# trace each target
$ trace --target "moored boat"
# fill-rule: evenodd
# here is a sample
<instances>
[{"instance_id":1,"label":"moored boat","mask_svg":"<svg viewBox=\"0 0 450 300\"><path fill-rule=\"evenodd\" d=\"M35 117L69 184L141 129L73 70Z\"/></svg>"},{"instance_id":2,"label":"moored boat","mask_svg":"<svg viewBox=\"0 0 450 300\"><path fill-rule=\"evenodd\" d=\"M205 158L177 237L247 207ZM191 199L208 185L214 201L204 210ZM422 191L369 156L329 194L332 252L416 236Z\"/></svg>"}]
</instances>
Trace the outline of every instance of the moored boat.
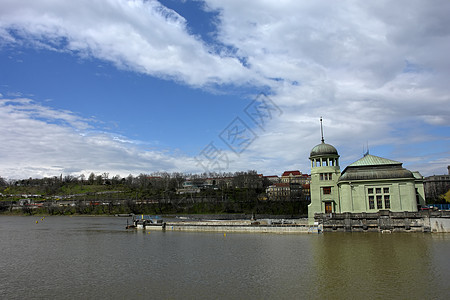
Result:
<instances>
[{"instance_id":1,"label":"moored boat","mask_svg":"<svg viewBox=\"0 0 450 300\"><path fill-rule=\"evenodd\" d=\"M139 229L143 230L150 229L165 229L165 222L163 222L162 218L158 216L140 215L134 215L133 218L131 226L127 224L126 230L127 229Z\"/></svg>"}]
</instances>

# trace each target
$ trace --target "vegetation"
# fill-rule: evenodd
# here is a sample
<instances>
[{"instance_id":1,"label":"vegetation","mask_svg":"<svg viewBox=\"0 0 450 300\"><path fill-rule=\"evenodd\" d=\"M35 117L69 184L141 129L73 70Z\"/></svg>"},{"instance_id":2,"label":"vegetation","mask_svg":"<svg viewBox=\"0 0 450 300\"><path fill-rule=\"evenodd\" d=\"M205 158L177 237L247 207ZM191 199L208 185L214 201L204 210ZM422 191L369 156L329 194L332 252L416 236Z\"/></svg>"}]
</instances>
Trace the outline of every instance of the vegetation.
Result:
<instances>
[{"instance_id":1,"label":"vegetation","mask_svg":"<svg viewBox=\"0 0 450 300\"><path fill-rule=\"evenodd\" d=\"M301 194L291 198L287 197L281 201L268 201L264 190L272 183L253 171L244 172L217 174L199 174L165 173L141 174L135 177L131 175L123 178L117 175L111 178L107 172L100 175L91 173L87 178L83 175L76 177L70 175L49 178L14 180L7 181L0 177L0 212L12 214L42 214L61 215L84 214L183 214L217 214L228 213L301 215L307 213L307 203Z\"/></svg>"},{"instance_id":2,"label":"vegetation","mask_svg":"<svg viewBox=\"0 0 450 300\"><path fill-rule=\"evenodd\" d=\"M442 203L450 203L450 189L444 194L440 195L440 199Z\"/></svg>"}]
</instances>

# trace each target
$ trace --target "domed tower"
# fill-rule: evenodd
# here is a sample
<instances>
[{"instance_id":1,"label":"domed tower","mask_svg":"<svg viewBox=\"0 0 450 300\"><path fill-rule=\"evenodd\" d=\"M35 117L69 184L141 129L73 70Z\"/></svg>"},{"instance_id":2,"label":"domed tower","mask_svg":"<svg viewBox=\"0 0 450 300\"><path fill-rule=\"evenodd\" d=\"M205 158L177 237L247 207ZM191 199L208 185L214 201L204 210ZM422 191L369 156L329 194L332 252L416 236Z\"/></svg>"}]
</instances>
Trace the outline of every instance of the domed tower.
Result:
<instances>
[{"instance_id":1,"label":"domed tower","mask_svg":"<svg viewBox=\"0 0 450 300\"><path fill-rule=\"evenodd\" d=\"M321 128L321 143L317 145L311 150L309 158L311 162L311 184L310 188L311 196L311 202L308 206L308 216L310 224L314 222L314 213L329 213L340 212L339 193L337 183L341 174L339 164L339 157L338 152L334 146L325 143L323 136L322 118L320 118Z\"/></svg>"}]
</instances>

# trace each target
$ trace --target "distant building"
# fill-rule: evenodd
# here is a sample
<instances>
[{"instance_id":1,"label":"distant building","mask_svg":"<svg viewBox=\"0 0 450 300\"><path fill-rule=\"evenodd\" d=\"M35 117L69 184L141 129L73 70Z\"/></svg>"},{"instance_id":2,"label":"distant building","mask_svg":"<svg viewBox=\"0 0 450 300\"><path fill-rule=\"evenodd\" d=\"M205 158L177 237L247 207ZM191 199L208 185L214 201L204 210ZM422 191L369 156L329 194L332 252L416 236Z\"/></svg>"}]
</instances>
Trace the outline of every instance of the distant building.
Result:
<instances>
[{"instance_id":1,"label":"distant building","mask_svg":"<svg viewBox=\"0 0 450 300\"><path fill-rule=\"evenodd\" d=\"M200 181L187 180L183 182L182 187L183 188L178 188L176 192L178 194L191 194L200 193L204 185L204 182Z\"/></svg>"},{"instance_id":2,"label":"distant building","mask_svg":"<svg viewBox=\"0 0 450 300\"><path fill-rule=\"evenodd\" d=\"M276 175L272 175L270 176L265 176L263 177L267 179L272 183L277 183L281 182L280 178Z\"/></svg>"},{"instance_id":3,"label":"distant building","mask_svg":"<svg viewBox=\"0 0 450 300\"><path fill-rule=\"evenodd\" d=\"M445 194L450 188L450 166L448 166L448 175L436 175L430 176L425 178L424 182L425 194L426 199L430 202L434 202L439 199L439 196Z\"/></svg>"},{"instance_id":4,"label":"distant building","mask_svg":"<svg viewBox=\"0 0 450 300\"><path fill-rule=\"evenodd\" d=\"M306 202L310 202L311 198L310 189L310 184L303 184L302 187L302 192Z\"/></svg>"},{"instance_id":5,"label":"distant building","mask_svg":"<svg viewBox=\"0 0 450 300\"><path fill-rule=\"evenodd\" d=\"M300 171L296 170L292 171L286 171L282 174L281 179L281 183L298 184L302 185L305 184L309 184L311 179L310 175L306 174L302 174Z\"/></svg>"},{"instance_id":6,"label":"distant building","mask_svg":"<svg viewBox=\"0 0 450 300\"><path fill-rule=\"evenodd\" d=\"M271 201L286 201L305 200L309 201L309 191L310 175L306 174L302 174L298 169L293 171L284 171L280 179L278 176L263 176L273 183L273 184L267 187L266 190L267 199ZM306 194L304 188L307 187Z\"/></svg>"},{"instance_id":7,"label":"distant building","mask_svg":"<svg viewBox=\"0 0 450 300\"><path fill-rule=\"evenodd\" d=\"M228 188L232 187L233 183L233 177L215 177L211 178L207 178L205 181L205 185L212 186L220 188Z\"/></svg>"},{"instance_id":8,"label":"distant building","mask_svg":"<svg viewBox=\"0 0 450 300\"><path fill-rule=\"evenodd\" d=\"M289 183L276 183L266 188L266 193L268 200L273 201L285 201L290 200L291 191Z\"/></svg>"},{"instance_id":9,"label":"distant building","mask_svg":"<svg viewBox=\"0 0 450 300\"><path fill-rule=\"evenodd\" d=\"M308 214L310 222L314 222L314 213L341 213L348 212L352 213L371 212L376 212L380 210L388 210L396 212L411 211L417 211L425 203L424 196L423 177L417 172L412 172L402 167L402 163L368 154L345 168L341 174L339 163L339 155L335 147L325 143L322 135L322 142L312 149L309 158L311 162L311 203L308 207Z\"/></svg>"}]
</instances>

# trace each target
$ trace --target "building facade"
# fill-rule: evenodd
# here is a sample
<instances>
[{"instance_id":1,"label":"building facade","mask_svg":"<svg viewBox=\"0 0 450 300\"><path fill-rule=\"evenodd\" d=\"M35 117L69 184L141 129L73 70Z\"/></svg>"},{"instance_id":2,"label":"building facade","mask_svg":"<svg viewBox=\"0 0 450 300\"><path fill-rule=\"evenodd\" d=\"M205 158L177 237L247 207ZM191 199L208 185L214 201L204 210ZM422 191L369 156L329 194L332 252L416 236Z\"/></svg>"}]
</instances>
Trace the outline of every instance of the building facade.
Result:
<instances>
[{"instance_id":1,"label":"building facade","mask_svg":"<svg viewBox=\"0 0 450 300\"><path fill-rule=\"evenodd\" d=\"M402 163L368 154L345 168L341 174L339 163L339 156L337 151L332 145L326 144L322 137L322 143L314 147L310 152L311 170L311 203L308 207L308 215L310 223L314 222L314 213L346 213L377 212L381 210L389 210L395 212L416 211L425 205L425 198L423 182L423 177L417 172L412 172L402 167Z\"/></svg>"},{"instance_id":2,"label":"building facade","mask_svg":"<svg viewBox=\"0 0 450 300\"><path fill-rule=\"evenodd\" d=\"M266 188L266 194L269 201L286 201L290 200L291 192L291 188L289 184L290 183L276 183L272 185L271 185Z\"/></svg>"},{"instance_id":3,"label":"building facade","mask_svg":"<svg viewBox=\"0 0 450 300\"><path fill-rule=\"evenodd\" d=\"M281 182L279 177L276 175L273 175L269 176L264 176L264 178L268 180L270 182L274 184L277 183Z\"/></svg>"},{"instance_id":4,"label":"building facade","mask_svg":"<svg viewBox=\"0 0 450 300\"><path fill-rule=\"evenodd\" d=\"M423 182L422 176L417 172L412 172L402 167L402 163L368 154L362 158L346 167L342 173L338 181L338 186L340 194L340 212L376 212L380 210L389 210L394 212L413 211L418 211L420 207L425 205Z\"/></svg>"},{"instance_id":5,"label":"building facade","mask_svg":"<svg viewBox=\"0 0 450 300\"><path fill-rule=\"evenodd\" d=\"M301 185L306 184L310 184L311 177L307 174L303 174L299 171L298 170L294 170L294 171L284 171L281 177L281 183L297 184Z\"/></svg>"}]
</instances>

